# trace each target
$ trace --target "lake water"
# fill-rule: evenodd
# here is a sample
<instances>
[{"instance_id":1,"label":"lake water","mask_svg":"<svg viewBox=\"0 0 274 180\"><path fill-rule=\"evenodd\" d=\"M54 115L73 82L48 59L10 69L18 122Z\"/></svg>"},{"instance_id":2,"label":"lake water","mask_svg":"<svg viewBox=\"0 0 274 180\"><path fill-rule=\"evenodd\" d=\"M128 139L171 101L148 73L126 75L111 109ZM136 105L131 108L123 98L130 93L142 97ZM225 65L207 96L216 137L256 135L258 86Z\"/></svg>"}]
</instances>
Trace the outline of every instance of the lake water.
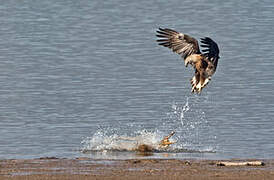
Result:
<instances>
[{"instance_id":1,"label":"lake water","mask_svg":"<svg viewBox=\"0 0 274 180\"><path fill-rule=\"evenodd\" d=\"M156 153L153 157L218 159L223 158L274 158L274 41L274 2L270 0L231 1L181 0L165 1L127 1L117 0L113 1L85 0L80 1L64 0L32 1L11 0L1 2L0 9L0 158L34 158L47 156L68 157L88 156L94 158L135 158L135 153L131 151L137 143L155 143L172 131L176 132L172 140L177 141L168 151ZM180 56L163 47L157 46L155 32L158 27L169 27L198 38L209 36L218 43L220 50L220 59L216 73L209 84L200 95L191 94L191 87L189 81L193 74L192 68L185 68Z\"/></svg>"}]
</instances>

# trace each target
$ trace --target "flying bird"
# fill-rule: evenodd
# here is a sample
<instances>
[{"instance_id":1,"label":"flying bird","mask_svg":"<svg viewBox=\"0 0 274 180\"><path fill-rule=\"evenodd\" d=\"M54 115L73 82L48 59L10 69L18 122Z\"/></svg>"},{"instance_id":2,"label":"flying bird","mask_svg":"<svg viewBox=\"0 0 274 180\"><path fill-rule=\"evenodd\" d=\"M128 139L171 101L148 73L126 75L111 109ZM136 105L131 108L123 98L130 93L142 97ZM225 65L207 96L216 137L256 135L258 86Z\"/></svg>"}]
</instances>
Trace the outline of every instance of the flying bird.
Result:
<instances>
[{"instance_id":1,"label":"flying bird","mask_svg":"<svg viewBox=\"0 0 274 180\"><path fill-rule=\"evenodd\" d=\"M204 53L201 53L198 42L196 39L186 34L181 33L171 29L165 28L160 28L155 32L157 32L156 36L158 37L157 42L162 46L170 48L174 52L180 55L183 59L186 67L190 64L194 67L195 73L191 80L192 89L191 92L200 93L204 87L208 84L212 76L215 72L217 67L219 56L219 49L217 44L209 37L201 38L201 47L203 47L202 52Z\"/></svg>"}]
</instances>

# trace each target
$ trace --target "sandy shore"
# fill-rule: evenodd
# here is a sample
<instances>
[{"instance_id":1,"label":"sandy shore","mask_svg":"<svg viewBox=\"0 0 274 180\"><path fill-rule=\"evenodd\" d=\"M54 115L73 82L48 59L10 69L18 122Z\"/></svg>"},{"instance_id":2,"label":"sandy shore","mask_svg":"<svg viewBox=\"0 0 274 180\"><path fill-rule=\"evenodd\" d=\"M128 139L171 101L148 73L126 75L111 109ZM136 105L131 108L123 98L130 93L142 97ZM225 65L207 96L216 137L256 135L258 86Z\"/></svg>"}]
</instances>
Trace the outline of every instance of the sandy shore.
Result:
<instances>
[{"instance_id":1,"label":"sandy shore","mask_svg":"<svg viewBox=\"0 0 274 180\"><path fill-rule=\"evenodd\" d=\"M0 180L13 179L17 180L22 179L36 180L43 179L56 179L60 180L71 179L120 179L131 179L135 180L146 179L194 179L192 180L201 179L242 179L251 180L274 179L274 160L264 160L265 166L235 166L231 167L223 166L216 166L219 161L213 160L190 160L162 159L143 159L121 160L96 160L87 158L65 159L60 159L52 157L54 158L44 158L23 160L19 159L9 160L0 160ZM240 160L231 160L230 161L236 162Z\"/></svg>"}]
</instances>

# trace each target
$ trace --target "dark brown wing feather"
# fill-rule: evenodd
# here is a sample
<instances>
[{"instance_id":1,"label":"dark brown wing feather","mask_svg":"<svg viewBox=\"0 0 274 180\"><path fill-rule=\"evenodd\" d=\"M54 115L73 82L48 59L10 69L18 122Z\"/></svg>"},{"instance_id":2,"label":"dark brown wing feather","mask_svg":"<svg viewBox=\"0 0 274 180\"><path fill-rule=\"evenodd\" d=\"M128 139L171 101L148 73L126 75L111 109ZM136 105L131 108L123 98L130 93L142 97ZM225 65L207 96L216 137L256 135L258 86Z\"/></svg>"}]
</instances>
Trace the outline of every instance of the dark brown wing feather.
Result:
<instances>
[{"instance_id":1,"label":"dark brown wing feather","mask_svg":"<svg viewBox=\"0 0 274 180\"><path fill-rule=\"evenodd\" d=\"M219 57L219 49L217 43L212 40L211 38L207 37L203 38L201 38L201 43L202 43L201 47L203 47L207 49L203 49L202 52L204 52L204 55L207 56L210 61L214 64L214 65L216 69Z\"/></svg>"},{"instance_id":2,"label":"dark brown wing feather","mask_svg":"<svg viewBox=\"0 0 274 180\"><path fill-rule=\"evenodd\" d=\"M160 38L156 41L160 43L158 44L167 47L173 50L173 52L175 52L182 56L182 58L186 58L188 56L192 54L200 54L200 52L198 42L197 40L185 34L177 32L177 31L171 29L165 28L166 29L159 28L156 35L156 36Z\"/></svg>"}]
</instances>

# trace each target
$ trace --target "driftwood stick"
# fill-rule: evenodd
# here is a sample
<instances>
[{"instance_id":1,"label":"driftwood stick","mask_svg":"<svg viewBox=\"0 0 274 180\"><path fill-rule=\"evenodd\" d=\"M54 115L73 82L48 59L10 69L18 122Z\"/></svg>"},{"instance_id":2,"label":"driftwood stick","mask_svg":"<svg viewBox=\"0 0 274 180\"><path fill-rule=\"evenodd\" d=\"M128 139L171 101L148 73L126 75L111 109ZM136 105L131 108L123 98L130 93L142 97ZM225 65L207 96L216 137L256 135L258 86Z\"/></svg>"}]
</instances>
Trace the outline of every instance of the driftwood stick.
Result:
<instances>
[{"instance_id":1,"label":"driftwood stick","mask_svg":"<svg viewBox=\"0 0 274 180\"><path fill-rule=\"evenodd\" d=\"M255 161L239 162L227 162L223 161L225 162L218 162L217 165L220 166L264 166L265 164L264 162L260 161Z\"/></svg>"}]
</instances>

